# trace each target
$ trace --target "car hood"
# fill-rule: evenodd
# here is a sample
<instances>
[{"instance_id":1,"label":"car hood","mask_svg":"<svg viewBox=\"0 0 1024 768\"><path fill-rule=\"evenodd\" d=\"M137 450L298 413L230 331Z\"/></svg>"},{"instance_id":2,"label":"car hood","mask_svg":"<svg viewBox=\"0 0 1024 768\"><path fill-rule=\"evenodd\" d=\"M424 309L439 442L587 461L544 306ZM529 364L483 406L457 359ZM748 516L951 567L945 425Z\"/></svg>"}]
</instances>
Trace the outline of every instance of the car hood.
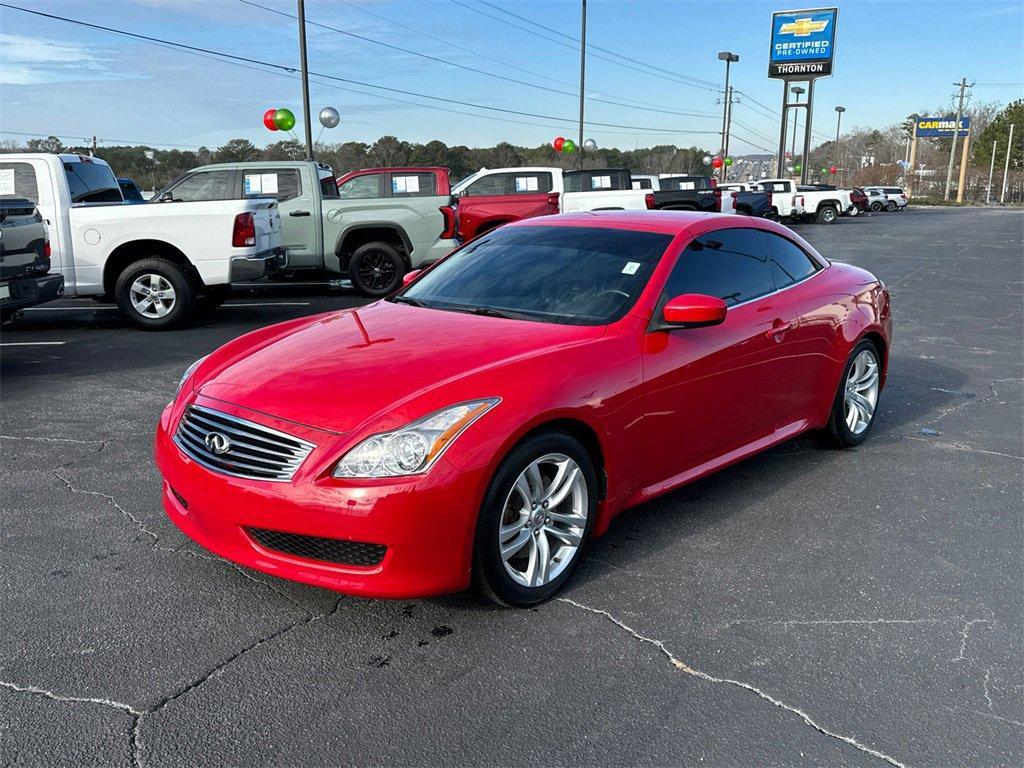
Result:
<instances>
[{"instance_id":1,"label":"car hood","mask_svg":"<svg viewBox=\"0 0 1024 768\"><path fill-rule=\"evenodd\" d=\"M307 426L338 433L348 432L368 421L375 421L421 396L446 388L451 389L451 399L429 398L438 407L479 397L502 396L495 389L496 369L527 357L555 352L563 346L579 344L604 335L605 327L572 326L480 316L411 306L382 301L366 307L319 316L297 325L291 322L283 333L258 336L249 345L234 345L224 360L215 352L196 390L202 395ZM475 391L473 378L487 378L486 391Z\"/></svg>"}]
</instances>

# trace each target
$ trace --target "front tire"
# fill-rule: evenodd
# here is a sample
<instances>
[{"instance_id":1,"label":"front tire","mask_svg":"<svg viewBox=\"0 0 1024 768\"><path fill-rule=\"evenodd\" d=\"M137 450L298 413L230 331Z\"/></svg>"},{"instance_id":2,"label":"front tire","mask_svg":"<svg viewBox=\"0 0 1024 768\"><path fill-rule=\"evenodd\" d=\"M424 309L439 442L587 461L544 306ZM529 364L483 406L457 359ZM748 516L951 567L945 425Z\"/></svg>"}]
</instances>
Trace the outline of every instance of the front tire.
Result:
<instances>
[{"instance_id":1,"label":"front tire","mask_svg":"<svg viewBox=\"0 0 1024 768\"><path fill-rule=\"evenodd\" d=\"M598 489L596 472L589 455L580 442L563 432L547 432L530 437L511 451L494 475L481 508L476 531L473 560L473 582L482 594L499 605L525 607L537 604L549 598L565 585L581 559L596 516Z\"/></svg>"},{"instance_id":2,"label":"front tire","mask_svg":"<svg viewBox=\"0 0 1024 768\"><path fill-rule=\"evenodd\" d=\"M816 219L818 224L833 224L837 219L839 214L836 208L830 204L819 208Z\"/></svg>"},{"instance_id":3,"label":"front tire","mask_svg":"<svg viewBox=\"0 0 1024 768\"><path fill-rule=\"evenodd\" d=\"M349 274L354 287L363 295L376 298L387 296L400 288L405 271L405 265L402 257L396 249L384 242L371 242L361 246L353 253L349 266Z\"/></svg>"},{"instance_id":4,"label":"front tire","mask_svg":"<svg viewBox=\"0 0 1024 768\"><path fill-rule=\"evenodd\" d=\"M849 212L849 217L854 217L858 216L861 212L858 206L854 205Z\"/></svg>"},{"instance_id":5,"label":"front tire","mask_svg":"<svg viewBox=\"0 0 1024 768\"><path fill-rule=\"evenodd\" d=\"M852 351L847 361L835 396L827 430L828 442L837 447L854 447L865 440L873 425L881 390L881 359L878 349L872 341L864 339Z\"/></svg>"},{"instance_id":6,"label":"front tire","mask_svg":"<svg viewBox=\"0 0 1024 768\"><path fill-rule=\"evenodd\" d=\"M167 259L154 257L140 260L127 266L118 277L115 285L114 298L122 314L143 330L166 330L185 323L192 315L196 299L196 292L189 278L181 266Z\"/></svg>"},{"instance_id":7,"label":"front tire","mask_svg":"<svg viewBox=\"0 0 1024 768\"><path fill-rule=\"evenodd\" d=\"M878 201L871 203L870 208L872 212L878 212L882 210L882 204Z\"/></svg>"}]
</instances>

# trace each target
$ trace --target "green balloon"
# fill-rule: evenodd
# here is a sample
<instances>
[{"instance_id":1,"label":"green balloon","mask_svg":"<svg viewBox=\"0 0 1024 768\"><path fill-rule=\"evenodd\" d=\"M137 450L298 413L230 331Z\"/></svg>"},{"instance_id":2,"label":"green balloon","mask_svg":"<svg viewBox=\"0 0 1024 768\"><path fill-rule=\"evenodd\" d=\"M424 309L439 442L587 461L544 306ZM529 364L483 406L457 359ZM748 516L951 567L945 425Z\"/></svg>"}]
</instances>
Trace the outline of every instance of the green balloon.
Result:
<instances>
[{"instance_id":1,"label":"green balloon","mask_svg":"<svg viewBox=\"0 0 1024 768\"><path fill-rule=\"evenodd\" d=\"M793 166L793 170L798 173L802 171L802 167L800 164L796 164L798 165Z\"/></svg>"},{"instance_id":2,"label":"green balloon","mask_svg":"<svg viewBox=\"0 0 1024 768\"><path fill-rule=\"evenodd\" d=\"M576 148L574 141L570 139L566 139L562 147L562 152L565 153L570 154L575 152Z\"/></svg>"},{"instance_id":3,"label":"green balloon","mask_svg":"<svg viewBox=\"0 0 1024 768\"><path fill-rule=\"evenodd\" d=\"M727 166L731 166L733 163L733 159L730 157L726 157L723 163Z\"/></svg>"},{"instance_id":4,"label":"green balloon","mask_svg":"<svg viewBox=\"0 0 1024 768\"><path fill-rule=\"evenodd\" d=\"M283 108L277 110L274 114L273 120L278 129L286 131L292 129L296 123L295 115L288 109Z\"/></svg>"},{"instance_id":5,"label":"green balloon","mask_svg":"<svg viewBox=\"0 0 1024 768\"><path fill-rule=\"evenodd\" d=\"M825 168L822 168L820 172L821 174L825 174L829 171Z\"/></svg>"}]
</instances>

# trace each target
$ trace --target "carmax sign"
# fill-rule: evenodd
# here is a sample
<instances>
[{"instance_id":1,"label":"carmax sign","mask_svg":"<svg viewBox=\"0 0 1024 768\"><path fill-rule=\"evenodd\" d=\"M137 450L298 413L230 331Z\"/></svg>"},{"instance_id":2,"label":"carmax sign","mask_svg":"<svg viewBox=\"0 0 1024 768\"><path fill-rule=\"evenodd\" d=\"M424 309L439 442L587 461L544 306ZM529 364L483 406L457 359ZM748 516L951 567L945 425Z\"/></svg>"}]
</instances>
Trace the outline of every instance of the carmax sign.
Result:
<instances>
[{"instance_id":1,"label":"carmax sign","mask_svg":"<svg viewBox=\"0 0 1024 768\"><path fill-rule=\"evenodd\" d=\"M949 138L953 136L956 123L955 117L948 116L946 117L918 117L915 124L915 136L923 138ZM970 118L965 116L961 118L959 138L969 135L970 123Z\"/></svg>"}]
</instances>

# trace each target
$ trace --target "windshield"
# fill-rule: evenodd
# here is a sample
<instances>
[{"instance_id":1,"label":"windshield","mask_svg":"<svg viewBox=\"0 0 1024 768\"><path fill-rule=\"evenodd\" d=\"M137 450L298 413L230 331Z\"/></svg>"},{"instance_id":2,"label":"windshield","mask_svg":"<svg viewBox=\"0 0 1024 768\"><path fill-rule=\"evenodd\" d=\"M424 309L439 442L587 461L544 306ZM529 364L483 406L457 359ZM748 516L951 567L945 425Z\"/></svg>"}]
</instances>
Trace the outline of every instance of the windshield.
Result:
<instances>
[{"instance_id":1,"label":"windshield","mask_svg":"<svg viewBox=\"0 0 1024 768\"><path fill-rule=\"evenodd\" d=\"M571 325L602 325L618 320L633 306L673 236L665 234L593 227L547 226L523 226L497 229L459 250L391 300L433 308Z\"/></svg>"}]
</instances>

